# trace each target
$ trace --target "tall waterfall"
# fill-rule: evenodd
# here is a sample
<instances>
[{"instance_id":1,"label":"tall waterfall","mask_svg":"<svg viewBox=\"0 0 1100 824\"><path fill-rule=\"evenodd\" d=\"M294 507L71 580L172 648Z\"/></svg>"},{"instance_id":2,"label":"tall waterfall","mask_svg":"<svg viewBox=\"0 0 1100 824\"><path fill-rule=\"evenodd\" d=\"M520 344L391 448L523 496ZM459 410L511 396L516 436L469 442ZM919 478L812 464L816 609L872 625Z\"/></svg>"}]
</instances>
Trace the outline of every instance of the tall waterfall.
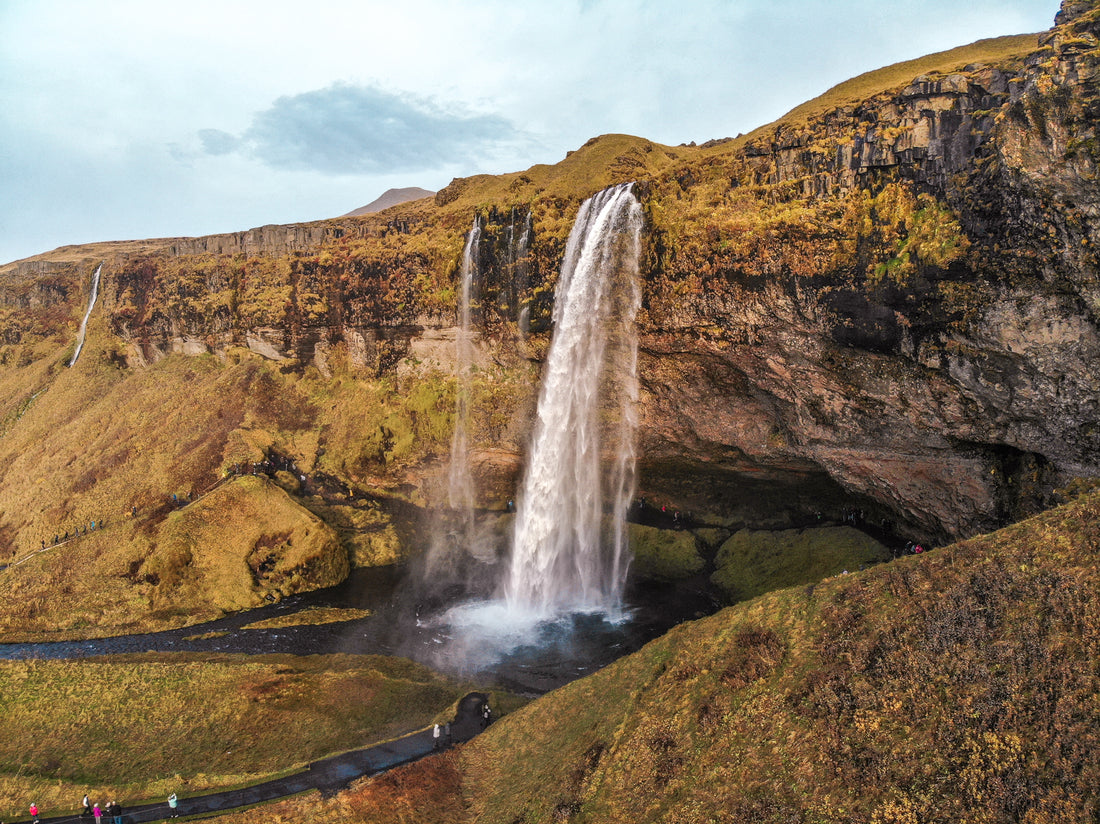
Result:
<instances>
[{"instance_id":1,"label":"tall waterfall","mask_svg":"<svg viewBox=\"0 0 1100 824\"><path fill-rule=\"evenodd\" d=\"M473 357L473 346L470 314L472 283L476 273L480 232L480 227L476 216L466 241L461 266L458 320L459 326L456 338L456 394L455 425L451 448L448 497L449 507L465 517L472 517L475 501L475 488L470 466L468 437L471 372Z\"/></svg>"},{"instance_id":2,"label":"tall waterfall","mask_svg":"<svg viewBox=\"0 0 1100 824\"><path fill-rule=\"evenodd\" d=\"M90 299L79 329L76 348L68 364L70 368L76 363L84 344L88 320L97 299L102 263L97 268L93 275Z\"/></svg>"},{"instance_id":3,"label":"tall waterfall","mask_svg":"<svg viewBox=\"0 0 1100 824\"><path fill-rule=\"evenodd\" d=\"M638 396L635 318L640 304L639 265L642 212L629 183L600 192L582 205L568 240L553 309L554 331L544 375L531 451L523 485L519 494L511 564L502 588L509 612L548 618L568 611L618 612L629 559L625 517L634 489L636 410Z\"/></svg>"}]
</instances>

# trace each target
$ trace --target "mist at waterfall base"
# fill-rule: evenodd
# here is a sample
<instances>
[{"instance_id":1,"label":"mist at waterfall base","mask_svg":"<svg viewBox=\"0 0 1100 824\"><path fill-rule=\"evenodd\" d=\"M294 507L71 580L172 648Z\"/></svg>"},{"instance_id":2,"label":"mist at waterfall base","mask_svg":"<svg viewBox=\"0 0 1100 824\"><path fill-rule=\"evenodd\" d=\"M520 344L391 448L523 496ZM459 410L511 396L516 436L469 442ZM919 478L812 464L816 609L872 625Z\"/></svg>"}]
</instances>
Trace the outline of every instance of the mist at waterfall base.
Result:
<instances>
[{"instance_id":1,"label":"mist at waterfall base","mask_svg":"<svg viewBox=\"0 0 1100 824\"><path fill-rule=\"evenodd\" d=\"M468 235L462 262L456 350L456 420L449 475L448 506L439 516L431 548L422 564L416 609L417 626L438 633L437 669L474 673L495 667L510 657L542 654L573 658L594 639L611 651L622 645L634 612L623 599L629 562L626 515L634 490L636 407L638 402L636 316L641 300L638 269L642 223L642 210L628 183L599 192L581 206L567 243L555 295L552 338L543 374L534 431L514 518L475 511L476 490L469 464L469 375L473 349L470 311L481 230L476 220ZM509 557L500 559L502 542Z\"/></svg>"}]
</instances>

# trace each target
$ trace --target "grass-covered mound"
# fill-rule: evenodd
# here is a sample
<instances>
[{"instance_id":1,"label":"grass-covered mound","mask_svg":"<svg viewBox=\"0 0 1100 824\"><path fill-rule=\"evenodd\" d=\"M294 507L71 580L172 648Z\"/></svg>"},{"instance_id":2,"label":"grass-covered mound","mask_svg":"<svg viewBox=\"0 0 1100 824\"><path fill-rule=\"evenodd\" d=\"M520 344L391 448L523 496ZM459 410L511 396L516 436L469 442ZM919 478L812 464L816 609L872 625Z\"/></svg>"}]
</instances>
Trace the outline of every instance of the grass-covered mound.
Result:
<instances>
[{"instance_id":1,"label":"grass-covered mound","mask_svg":"<svg viewBox=\"0 0 1100 824\"><path fill-rule=\"evenodd\" d=\"M633 558L631 567L634 573L646 578L668 581L682 580L700 571L706 563L699 553L694 534L688 531L663 529L632 523L629 526L629 543Z\"/></svg>"},{"instance_id":2,"label":"grass-covered mound","mask_svg":"<svg viewBox=\"0 0 1100 824\"><path fill-rule=\"evenodd\" d=\"M175 607L190 612L233 611L257 607L274 596L284 596L341 583L349 571L348 555L330 527L289 497L280 487L263 477L245 476L223 485L199 501L170 514L159 530L155 552L136 567L134 575L156 584L150 603L155 610Z\"/></svg>"},{"instance_id":3,"label":"grass-covered mound","mask_svg":"<svg viewBox=\"0 0 1100 824\"><path fill-rule=\"evenodd\" d=\"M0 694L3 706L3 732L0 736L0 820L23 815L32 798L47 816L75 809L86 788L95 799L116 798L123 804L162 799L170 793L193 794L204 789L250 783L278 773L297 769L321 756L369 745L425 726L447 711L464 692L464 688L406 660L371 656L223 656L207 661L191 655L142 655L82 661L3 662L0 666Z\"/></svg>"},{"instance_id":4,"label":"grass-covered mound","mask_svg":"<svg viewBox=\"0 0 1100 824\"><path fill-rule=\"evenodd\" d=\"M785 530L776 532L766 531L740 530L721 545L716 560L716 570L711 579L723 590L731 602L750 599L773 590L814 582L844 572L856 571L865 566L889 560L892 554L880 542L851 526Z\"/></svg>"}]
</instances>

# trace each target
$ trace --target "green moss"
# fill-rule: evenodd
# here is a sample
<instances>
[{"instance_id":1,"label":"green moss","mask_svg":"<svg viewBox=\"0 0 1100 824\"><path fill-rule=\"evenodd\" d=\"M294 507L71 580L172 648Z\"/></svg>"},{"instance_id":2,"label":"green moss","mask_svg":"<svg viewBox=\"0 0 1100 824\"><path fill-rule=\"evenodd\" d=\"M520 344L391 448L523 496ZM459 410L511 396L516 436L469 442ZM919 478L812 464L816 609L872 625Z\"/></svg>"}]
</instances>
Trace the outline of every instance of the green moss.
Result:
<instances>
[{"instance_id":1,"label":"green moss","mask_svg":"<svg viewBox=\"0 0 1100 824\"><path fill-rule=\"evenodd\" d=\"M700 541L708 547L717 548L726 540L730 537L730 530L722 528L712 527L704 527L693 530L693 532Z\"/></svg>"},{"instance_id":2,"label":"green moss","mask_svg":"<svg viewBox=\"0 0 1100 824\"><path fill-rule=\"evenodd\" d=\"M824 527L804 530L794 529L777 532L741 530L723 544L716 559L717 570L711 578L726 594L732 602L750 599L770 591L818 581L845 571L855 571L861 567L889 559L890 553L882 544L864 533L849 527Z\"/></svg>"},{"instance_id":3,"label":"green moss","mask_svg":"<svg viewBox=\"0 0 1100 824\"><path fill-rule=\"evenodd\" d=\"M644 577L662 580L678 580L687 578L701 570L705 564L698 552L694 535L686 531L664 530L637 524L629 524L629 539L634 558L633 570Z\"/></svg>"}]
</instances>

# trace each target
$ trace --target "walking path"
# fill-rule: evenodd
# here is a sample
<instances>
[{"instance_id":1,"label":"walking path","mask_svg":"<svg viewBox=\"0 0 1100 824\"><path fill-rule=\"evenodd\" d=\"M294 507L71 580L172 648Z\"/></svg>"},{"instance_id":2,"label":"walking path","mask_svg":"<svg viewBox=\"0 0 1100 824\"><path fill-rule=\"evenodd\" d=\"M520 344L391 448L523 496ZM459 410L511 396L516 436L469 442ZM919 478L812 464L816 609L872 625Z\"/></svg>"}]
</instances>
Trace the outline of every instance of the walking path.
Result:
<instances>
[{"instance_id":1,"label":"walking path","mask_svg":"<svg viewBox=\"0 0 1100 824\"><path fill-rule=\"evenodd\" d=\"M379 773L430 755L436 749L432 727L389 742L328 758L310 764L306 771L243 788L216 792L205 795L180 798L177 813L182 817L198 817L266 802L316 789L326 793L333 793L348 786L354 779ZM490 697L484 693L474 692L466 695L459 703L455 718L451 723L452 743L460 743L471 739L483 730L482 709ZM169 817L167 802L123 807L123 824L162 821ZM39 817L40 824L86 824L91 819L73 814L59 817ZM111 822L110 816L105 815L103 821Z\"/></svg>"}]
</instances>

